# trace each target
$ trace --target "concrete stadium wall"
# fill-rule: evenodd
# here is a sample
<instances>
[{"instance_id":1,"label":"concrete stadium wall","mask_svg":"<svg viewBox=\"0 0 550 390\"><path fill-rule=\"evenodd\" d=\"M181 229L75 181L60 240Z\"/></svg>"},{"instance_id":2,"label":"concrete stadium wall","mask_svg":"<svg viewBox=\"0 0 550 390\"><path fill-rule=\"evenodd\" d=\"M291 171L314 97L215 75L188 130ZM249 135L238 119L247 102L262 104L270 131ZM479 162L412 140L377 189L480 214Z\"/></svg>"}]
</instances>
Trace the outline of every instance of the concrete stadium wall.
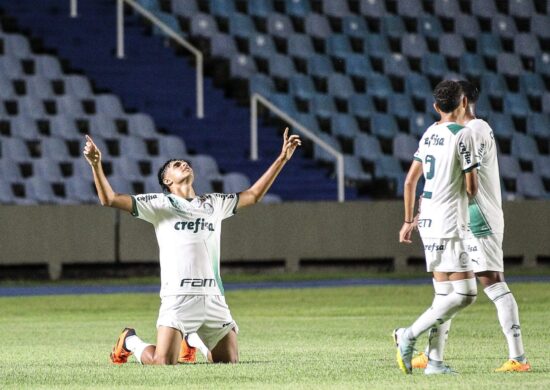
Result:
<instances>
[{"instance_id":1,"label":"concrete stadium wall","mask_svg":"<svg viewBox=\"0 0 550 390\"><path fill-rule=\"evenodd\" d=\"M222 261L225 267L270 264L292 271L306 268L330 266L369 267L402 271L414 267L423 266L423 255L419 236L415 235L413 245L400 245L396 240L402 220L402 202L380 202L349 202L341 204L330 202L297 202L257 206L245 209L223 223L222 240ZM64 264L113 263L117 261L124 263L149 262L158 260L158 248L152 226L125 213L97 206L0 206L0 265L47 264L51 279L60 278ZM504 244L505 256L515 259L525 267L535 267L539 264L548 264L550 257L550 202L540 201L507 202L504 206L506 225Z\"/></svg>"}]
</instances>

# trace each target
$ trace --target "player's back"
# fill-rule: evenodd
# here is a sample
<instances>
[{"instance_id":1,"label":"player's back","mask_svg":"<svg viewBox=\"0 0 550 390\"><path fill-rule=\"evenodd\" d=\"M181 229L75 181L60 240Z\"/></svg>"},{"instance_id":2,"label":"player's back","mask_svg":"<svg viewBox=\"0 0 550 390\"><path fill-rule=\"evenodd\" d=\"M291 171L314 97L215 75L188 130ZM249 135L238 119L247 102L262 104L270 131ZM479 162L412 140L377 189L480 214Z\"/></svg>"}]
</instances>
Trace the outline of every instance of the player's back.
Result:
<instances>
[{"instance_id":1,"label":"player's back","mask_svg":"<svg viewBox=\"0 0 550 390\"><path fill-rule=\"evenodd\" d=\"M500 176L499 172L497 146L494 137L493 131L489 124L483 120L479 119L473 119L466 124L472 131L475 145L475 149L480 165L478 171L478 192L470 206L471 228L474 235L481 236L493 233L503 233L504 227L504 222L502 210Z\"/></svg>"},{"instance_id":2,"label":"player's back","mask_svg":"<svg viewBox=\"0 0 550 390\"><path fill-rule=\"evenodd\" d=\"M419 229L422 237L431 238L445 238L458 237L468 221L467 210L468 204L463 171L471 168L476 163L473 151L473 143L469 129L451 122L433 124L427 129L419 143L419 148L414 158L422 163L425 182L419 225Z\"/></svg>"}]
</instances>

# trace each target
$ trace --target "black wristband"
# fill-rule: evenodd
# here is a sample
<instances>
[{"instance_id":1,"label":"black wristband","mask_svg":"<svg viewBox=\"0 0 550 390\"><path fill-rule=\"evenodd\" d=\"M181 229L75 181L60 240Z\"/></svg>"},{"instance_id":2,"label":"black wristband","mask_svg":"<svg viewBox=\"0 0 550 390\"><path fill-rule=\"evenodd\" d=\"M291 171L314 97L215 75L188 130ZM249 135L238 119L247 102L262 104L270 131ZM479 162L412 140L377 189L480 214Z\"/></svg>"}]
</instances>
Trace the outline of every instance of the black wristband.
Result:
<instances>
[{"instance_id":1,"label":"black wristband","mask_svg":"<svg viewBox=\"0 0 550 390\"><path fill-rule=\"evenodd\" d=\"M405 219L404 223L406 223L410 224L414 222L414 220L412 221L406 221Z\"/></svg>"}]
</instances>

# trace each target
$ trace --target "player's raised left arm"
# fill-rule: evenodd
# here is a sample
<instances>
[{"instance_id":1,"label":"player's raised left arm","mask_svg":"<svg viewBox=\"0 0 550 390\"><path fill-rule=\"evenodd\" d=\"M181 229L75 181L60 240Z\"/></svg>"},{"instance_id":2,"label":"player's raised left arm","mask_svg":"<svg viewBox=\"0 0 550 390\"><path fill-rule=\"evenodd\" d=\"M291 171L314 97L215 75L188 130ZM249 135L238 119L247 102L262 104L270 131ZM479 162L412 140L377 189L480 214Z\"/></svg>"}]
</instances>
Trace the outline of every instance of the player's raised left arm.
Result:
<instances>
[{"instance_id":1,"label":"player's raised left arm","mask_svg":"<svg viewBox=\"0 0 550 390\"><path fill-rule=\"evenodd\" d=\"M301 141L298 135L288 135L289 129L286 128L284 133L282 150L279 156L258 180L248 189L240 193L237 208L248 206L259 202L268 191L276 178L286 163L292 156L296 148L301 145Z\"/></svg>"}]
</instances>

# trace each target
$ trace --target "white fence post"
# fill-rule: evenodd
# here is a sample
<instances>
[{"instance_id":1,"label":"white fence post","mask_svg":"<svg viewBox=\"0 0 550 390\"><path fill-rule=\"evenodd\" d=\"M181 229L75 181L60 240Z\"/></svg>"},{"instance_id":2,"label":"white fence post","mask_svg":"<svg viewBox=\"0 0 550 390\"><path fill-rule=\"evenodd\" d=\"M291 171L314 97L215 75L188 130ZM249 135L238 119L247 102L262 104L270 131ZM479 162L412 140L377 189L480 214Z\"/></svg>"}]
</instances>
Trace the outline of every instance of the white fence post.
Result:
<instances>
[{"instance_id":1,"label":"white fence post","mask_svg":"<svg viewBox=\"0 0 550 390\"><path fill-rule=\"evenodd\" d=\"M117 58L123 59L125 55L124 40L124 0L117 0L117 54Z\"/></svg>"},{"instance_id":2,"label":"white fence post","mask_svg":"<svg viewBox=\"0 0 550 390\"><path fill-rule=\"evenodd\" d=\"M338 151L321 139L313 132L302 125L285 113L264 97L254 92L251 97L251 160L258 160L258 155L257 106L259 101L271 111L294 127L307 138L311 140L325 150L330 154L335 157L336 163L337 187L337 198L339 202L345 202L345 188L344 183L345 174L343 154Z\"/></svg>"},{"instance_id":3,"label":"white fence post","mask_svg":"<svg viewBox=\"0 0 550 390\"><path fill-rule=\"evenodd\" d=\"M72 18L76 18L78 15L78 1L76 0L70 0L70 17Z\"/></svg>"}]
</instances>

